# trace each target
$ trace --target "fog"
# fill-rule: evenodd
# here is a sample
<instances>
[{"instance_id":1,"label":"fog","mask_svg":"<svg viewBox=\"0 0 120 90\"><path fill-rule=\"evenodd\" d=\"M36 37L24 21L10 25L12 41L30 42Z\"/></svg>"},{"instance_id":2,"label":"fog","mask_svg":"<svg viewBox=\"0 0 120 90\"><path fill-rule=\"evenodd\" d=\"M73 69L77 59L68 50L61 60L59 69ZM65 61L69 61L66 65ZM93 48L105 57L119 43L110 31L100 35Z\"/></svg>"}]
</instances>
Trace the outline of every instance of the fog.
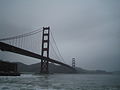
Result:
<instances>
[{"instance_id":1,"label":"fog","mask_svg":"<svg viewBox=\"0 0 120 90\"><path fill-rule=\"evenodd\" d=\"M120 70L120 0L0 0L0 38L11 37L9 36L14 36L28 32L29 32L44 26L50 26L52 32L56 41L58 47L61 53L67 64L71 65L71 61L73 57L76 59L76 66L79 67L92 70L93 69L99 69L111 71L116 70ZM20 61L29 64L34 63L38 61L36 59L35 62L30 58L28 58L32 60L26 61L27 60L25 59L29 57L20 57L16 59L15 60L16 55L10 53L4 52L4 56L2 51L1 53L1 59L9 60L14 61ZM19 59L24 58L23 61Z\"/></svg>"}]
</instances>

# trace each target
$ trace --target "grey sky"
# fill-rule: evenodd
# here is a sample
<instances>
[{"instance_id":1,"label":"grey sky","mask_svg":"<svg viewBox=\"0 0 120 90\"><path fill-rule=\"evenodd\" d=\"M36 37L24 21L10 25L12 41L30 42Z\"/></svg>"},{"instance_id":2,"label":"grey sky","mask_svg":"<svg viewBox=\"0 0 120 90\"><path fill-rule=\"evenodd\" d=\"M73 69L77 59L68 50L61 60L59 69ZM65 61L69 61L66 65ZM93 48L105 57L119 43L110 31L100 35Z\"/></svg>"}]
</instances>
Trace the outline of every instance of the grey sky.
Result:
<instances>
[{"instance_id":1,"label":"grey sky","mask_svg":"<svg viewBox=\"0 0 120 90\"><path fill-rule=\"evenodd\" d=\"M56 41L59 49L62 55L68 64L71 64L71 60L74 56L76 59L77 66L87 69L100 69L111 70L120 70L120 16L120 0L0 0L0 38L9 37L7 36L12 36L24 33L29 32L40 27L46 26L50 26Z\"/></svg>"}]
</instances>

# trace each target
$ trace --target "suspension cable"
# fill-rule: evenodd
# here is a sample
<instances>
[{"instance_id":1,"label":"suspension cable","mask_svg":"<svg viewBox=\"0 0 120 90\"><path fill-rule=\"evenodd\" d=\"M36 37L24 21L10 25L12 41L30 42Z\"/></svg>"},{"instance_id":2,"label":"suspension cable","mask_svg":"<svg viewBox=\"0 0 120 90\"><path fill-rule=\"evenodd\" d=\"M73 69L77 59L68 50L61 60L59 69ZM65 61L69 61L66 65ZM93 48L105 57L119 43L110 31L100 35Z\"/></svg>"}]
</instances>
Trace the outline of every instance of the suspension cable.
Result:
<instances>
[{"instance_id":1,"label":"suspension cable","mask_svg":"<svg viewBox=\"0 0 120 90\"><path fill-rule=\"evenodd\" d=\"M60 58L57 54L51 42L50 43L51 47L55 54L58 59L60 59Z\"/></svg>"},{"instance_id":2,"label":"suspension cable","mask_svg":"<svg viewBox=\"0 0 120 90\"><path fill-rule=\"evenodd\" d=\"M64 63L65 63L65 61L60 52L57 45L52 33L51 31L51 36L54 42L58 52Z\"/></svg>"},{"instance_id":3,"label":"suspension cable","mask_svg":"<svg viewBox=\"0 0 120 90\"><path fill-rule=\"evenodd\" d=\"M30 36L42 31L41 28L36 30L35 30L28 33L23 34L11 37L0 39L0 41L4 41L14 39L25 37Z\"/></svg>"}]
</instances>

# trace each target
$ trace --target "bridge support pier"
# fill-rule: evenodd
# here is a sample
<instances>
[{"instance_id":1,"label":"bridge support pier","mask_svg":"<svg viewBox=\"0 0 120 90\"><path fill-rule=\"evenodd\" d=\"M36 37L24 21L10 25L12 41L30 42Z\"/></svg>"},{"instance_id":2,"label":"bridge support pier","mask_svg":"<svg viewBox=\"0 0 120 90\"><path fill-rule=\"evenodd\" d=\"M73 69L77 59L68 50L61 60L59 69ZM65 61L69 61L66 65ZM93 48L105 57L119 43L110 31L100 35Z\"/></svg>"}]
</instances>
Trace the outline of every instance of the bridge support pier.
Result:
<instances>
[{"instance_id":1,"label":"bridge support pier","mask_svg":"<svg viewBox=\"0 0 120 90\"><path fill-rule=\"evenodd\" d=\"M43 27L43 31L42 42L42 50L41 55L46 57L49 58L49 45L50 31L50 27ZM40 73L44 74L48 74L49 72L49 68L48 67L49 63L48 60L41 59L41 69Z\"/></svg>"}]
</instances>

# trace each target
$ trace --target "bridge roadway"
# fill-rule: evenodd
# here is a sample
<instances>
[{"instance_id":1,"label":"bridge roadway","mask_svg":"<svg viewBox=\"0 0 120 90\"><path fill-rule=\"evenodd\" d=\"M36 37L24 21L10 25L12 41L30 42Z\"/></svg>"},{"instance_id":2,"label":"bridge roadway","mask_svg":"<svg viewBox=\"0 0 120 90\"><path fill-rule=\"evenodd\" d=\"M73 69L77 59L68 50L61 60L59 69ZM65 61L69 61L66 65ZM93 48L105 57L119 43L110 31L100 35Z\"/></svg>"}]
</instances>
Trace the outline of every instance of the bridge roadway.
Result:
<instances>
[{"instance_id":1,"label":"bridge roadway","mask_svg":"<svg viewBox=\"0 0 120 90\"><path fill-rule=\"evenodd\" d=\"M1 42L0 43L0 50L5 51L7 51L15 53L22 55L27 56L34 58L48 60L50 62L62 65L72 69L74 69L74 68L68 65L56 60L42 56L38 54L25 50L11 45Z\"/></svg>"}]
</instances>

